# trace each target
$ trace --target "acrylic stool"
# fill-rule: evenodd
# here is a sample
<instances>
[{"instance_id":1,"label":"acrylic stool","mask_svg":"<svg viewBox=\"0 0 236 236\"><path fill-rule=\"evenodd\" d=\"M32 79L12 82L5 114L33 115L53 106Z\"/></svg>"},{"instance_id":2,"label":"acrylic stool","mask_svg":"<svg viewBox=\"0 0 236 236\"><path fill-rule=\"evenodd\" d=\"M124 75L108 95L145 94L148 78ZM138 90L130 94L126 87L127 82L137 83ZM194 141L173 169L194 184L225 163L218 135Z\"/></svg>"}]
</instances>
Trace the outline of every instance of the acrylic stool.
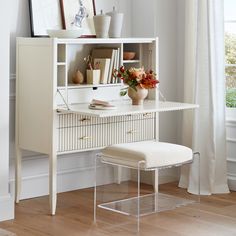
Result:
<instances>
[{"instance_id":1,"label":"acrylic stool","mask_svg":"<svg viewBox=\"0 0 236 236\"><path fill-rule=\"evenodd\" d=\"M96 155L95 162L95 176L94 199L94 222L96 222L96 212L97 206L101 208L126 215L131 215L137 217L137 230L139 233L140 225L140 217L149 214L174 209L174 208L196 202L192 200L177 197L157 192L145 195L140 195L140 171L150 171L185 165L193 162L194 157L198 157L198 195L197 201L200 202L200 153L196 152L194 154L191 148L180 145L162 142L150 141L119 144L109 146L102 150L102 152ZM104 203L97 205L97 167L98 159L103 163L115 166L119 166L137 170L137 197L128 198Z\"/></svg>"}]
</instances>

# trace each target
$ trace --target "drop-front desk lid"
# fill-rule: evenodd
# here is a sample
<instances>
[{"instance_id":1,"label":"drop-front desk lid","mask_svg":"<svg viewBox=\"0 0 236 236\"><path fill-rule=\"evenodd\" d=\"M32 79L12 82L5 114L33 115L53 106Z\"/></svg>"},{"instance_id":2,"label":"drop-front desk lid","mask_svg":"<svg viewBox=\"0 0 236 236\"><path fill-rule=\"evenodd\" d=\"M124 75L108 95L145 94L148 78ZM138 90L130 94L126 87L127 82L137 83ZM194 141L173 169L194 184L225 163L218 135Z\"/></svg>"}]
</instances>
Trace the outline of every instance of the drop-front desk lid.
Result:
<instances>
[{"instance_id":1,"label":"drop-front desk lid","mask_svg":"<svg viewBox=\"0 0 236 236\"><path fill-rule=\"evenodd\" d=\"M110 110L94 110L89 108L89 104L77 104L69 105L69 109L65 106L61 106L57 108L57 112L64 113L75 113L77 114L90 116L97 117L108 117L126 115L143 113L158 112L173 111L189 109L194 109L199 107L199 105L195 104L182 103L165 101L166 102L160 102L153 100L145 100L143 105L133 105L132 106L131 101L127 101L111 102L111 104L116 106L116 109Z\"/></svg>"}]
</instances>

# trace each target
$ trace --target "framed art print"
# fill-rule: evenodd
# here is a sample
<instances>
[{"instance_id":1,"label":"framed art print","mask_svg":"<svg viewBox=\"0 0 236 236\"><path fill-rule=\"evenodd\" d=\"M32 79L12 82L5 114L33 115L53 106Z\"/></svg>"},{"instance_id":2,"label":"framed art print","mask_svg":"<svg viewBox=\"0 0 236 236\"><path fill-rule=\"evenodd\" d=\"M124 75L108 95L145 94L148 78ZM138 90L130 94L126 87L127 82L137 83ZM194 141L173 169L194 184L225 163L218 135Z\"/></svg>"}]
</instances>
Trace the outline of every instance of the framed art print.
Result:
<instances>
[{"instance_id":1,"label":"framed art print","mask_svg":"<svg viewBox=\"0 0 236 236\"><path fill-rule=\"evenodd\" d=\"M47 30L51 30L62 29L63 25L62 24L62 20L61 13L60 4L59 0L29 0L30 17L31 29L31 33L32 37L43 37L48 36L47 31Z\"/></svg>"},{"instance_id":2,"label":"framed art print","mask_svg":"<svg viewBox=\"0 0 236 236\"><path fill-rule=\"evenodd\" d=\"M82 37L95 37L95 31L93 21L93 16L96 15L95 3L94 1L96 0L60 0L61 13L62 17L62 24L64 29L71 29L76 27L80 27L83 29L83 33Z\"/></svg>"}]
</instances>

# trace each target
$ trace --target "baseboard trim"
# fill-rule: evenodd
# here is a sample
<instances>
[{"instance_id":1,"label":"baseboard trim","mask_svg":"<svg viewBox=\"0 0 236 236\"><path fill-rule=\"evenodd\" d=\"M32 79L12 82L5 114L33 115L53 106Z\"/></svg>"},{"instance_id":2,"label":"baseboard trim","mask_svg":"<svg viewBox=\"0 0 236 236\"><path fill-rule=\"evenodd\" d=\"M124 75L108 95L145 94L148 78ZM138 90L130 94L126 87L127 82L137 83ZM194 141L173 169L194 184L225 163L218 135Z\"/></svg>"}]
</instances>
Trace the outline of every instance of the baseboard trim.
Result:
<instances>
[{"instance_id":1,"label":"baseboard trim","mask_svg":"<svg viewBox=\"0 0 236 236\"><path fill-rule=\"evenodd\" d=\"M225 140L230 143L236 143L236 139L228 138Z\"/></svg>"},{"instance_id":2,"label":"baseboard trim","mask_svg":"<svg viewBox=\"0 0 236 236\"><path fill-rule=\"evenodd\" d=\"M84 167L72 168L61 171L58 172L57 177L57 191L58 193L70 191L87 188L94 186L94 166L90 166L88 167ZM49 193L49 189L48 185L49 177L48 173L42 173L44 174L33 175L22 178L22 190L20 200L28 199L48 195ZM100 184L107 184L114 183L113 167L103 166L99 166L101 167L97 167L97 175L100 180L101 178ZM130 175L129 171L124 171L122 175L122 181L126 181L130 179ZM15 179L11 179L10 182L11 187L13 187L15 183Z\"/></svg>"},{"instance_id":3,"label":"baseboard trim","mask_svg":"<svg viewBox=\"0 0 236 236\"><path fill-rule=\"evenodd\" d=\"M1 197L0 198L0 210L1 208L0 215L0 222L3 221L10 220L14 219L14 197L13 199L12 195L8 194L8 195Z\"/></svg>"},{"instance_id":4,"label":"baseboard trim","mask_svg":"<svg viewBox=\"0 0 236 236\"><path fill-rule=\"evenodd\" d=\"M178 168L173 168L171 169L164 169L159 171L159 173L158 180L159 184L164 184L177 181L179 180L179 177ZM152 171L142 171L141 174L141 182L147 184L152 185L153 183L154 172ZM137 181L137 173L136 171L132 171L132 178L130 178L134 181Z\"/></svg>"},{"instance_id":5,"label":"baseboard trim","mask_svg":"<svg viewBox=\"0 0 236 236\"><path fill-rule=\"evenodd\" d=\"M234 176L230 175L230 177L228 174L228 181L229 189L232 191L236 191L236 176Z\"/></svg>"}]
</instances>

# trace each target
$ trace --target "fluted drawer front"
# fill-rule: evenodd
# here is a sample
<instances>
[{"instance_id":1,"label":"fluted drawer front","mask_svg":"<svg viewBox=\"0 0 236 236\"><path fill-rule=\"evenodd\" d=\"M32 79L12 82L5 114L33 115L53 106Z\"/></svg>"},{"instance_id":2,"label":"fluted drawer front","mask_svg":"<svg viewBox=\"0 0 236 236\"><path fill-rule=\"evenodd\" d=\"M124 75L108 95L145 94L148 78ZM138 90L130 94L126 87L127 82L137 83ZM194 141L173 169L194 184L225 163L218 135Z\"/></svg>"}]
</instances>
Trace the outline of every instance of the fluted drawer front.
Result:
<instances>
[{"instance_id":1,"label":"fluted drawer front","mask_svg":"<svg viewBox=\"0 0 236 236\"><path fill-rule=\"evenodd\" d=\"M99 118L82 115L75 114L71 113L72 114L59 114L58 121L58 128L68 127L72 127L85 126L96 124L106 123L110 122L108 120L108 118Z\"/></svg>"},{"instance_id":2,"label":"fluted drawer front","mask_svg":"<svg viewBox=\"0 0 236 236\"><path fill-rule=\"evenodd\" d=\"M65 127L58 130L58 152L62 152L79 150L83 150L102 147L107 145L108 141L108 137L106 134L108 131L108 125L95 125L91 126L73 127L65 128Z\"/></svg>"},{"instance_id":3,"label":"fluted drawer front","mask_svg":"<svg viewBox=\"0 0 236 236\"><path fill-rule=\"evenodd\" d=\"M155 126L154 123L154 113L149 113L147 114L143 114L128 116L123 116L104 118L83 117L79 115L74 114L64 115L59 116L58 121L58 152L61 153L71 151L83 150L101 148L113 144L120 143L131 142L154 139L155 134L154 133ZM84 118L85 120L81 120Z\"/></svg>"},{"instance_id":4,"label":"fluted drawer front","mask_svg":"<svg viewBox=\"0 0 236 236\"><path fill-rule=\"evenodd\" d=\"M123 122L119 122L116 124L111 125L111 133L115 135L112 136L112 142L113 144L122 143L133 142L146 140L150 140L154 139L154 119L142 119L144 120L127 121Z\"/></svg>"}]
</instances>

